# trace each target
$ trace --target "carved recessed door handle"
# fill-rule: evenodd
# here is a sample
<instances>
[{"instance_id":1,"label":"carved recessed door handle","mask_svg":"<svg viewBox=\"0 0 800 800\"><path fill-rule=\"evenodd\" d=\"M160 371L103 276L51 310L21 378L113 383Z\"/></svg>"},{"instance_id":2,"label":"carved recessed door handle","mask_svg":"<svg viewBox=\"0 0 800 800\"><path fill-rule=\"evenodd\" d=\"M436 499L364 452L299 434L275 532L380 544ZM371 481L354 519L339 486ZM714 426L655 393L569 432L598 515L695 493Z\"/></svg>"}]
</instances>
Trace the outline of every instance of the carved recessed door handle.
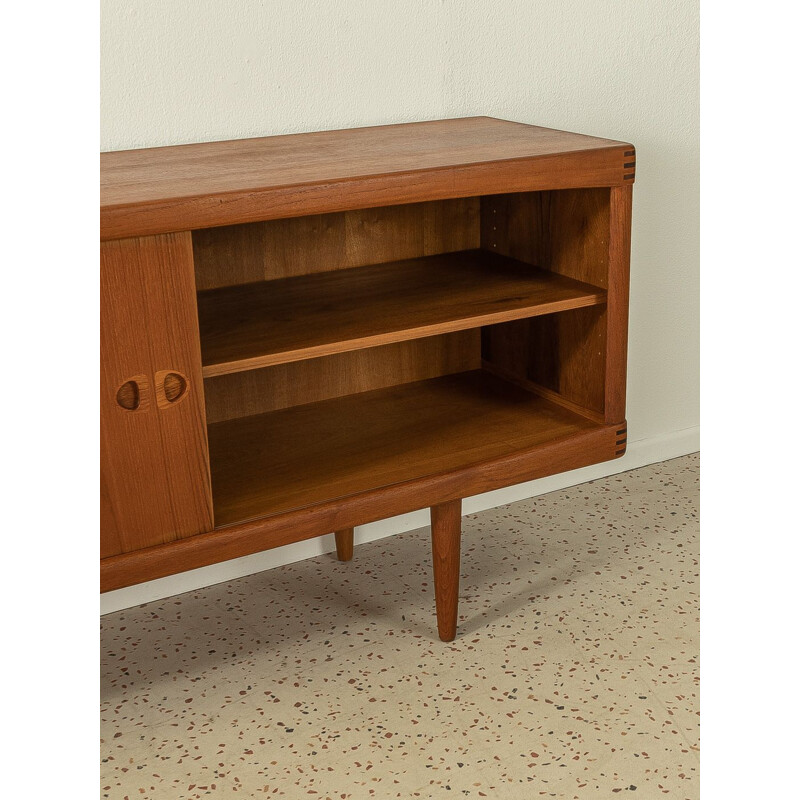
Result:
<instances>
[{"instance_id":1,"label":"carved recessed door handle","mask_svg":"<svg viewBox=\"0 0 800 800\"><path fill-rule=\"evenodd\" d=\"M180 373L174 370L163 370L155 373L155 387L157 403L158 408L163 410L171 407L175 405L185 397L189 389L189 383L186 377Z\"/></svg>"},{"instance_id":2,"label":"carved recessed door handle","mask_svg":"<svg viewBox=\"0 0 800 800\"><path fill-rule=\"evenodd\" d=\"M119 386L116 395L116 401L119 407L127 411L138 411L145 410L149 404L149 381L147 375L134 375Z\"/></svg>"}]
</instances>

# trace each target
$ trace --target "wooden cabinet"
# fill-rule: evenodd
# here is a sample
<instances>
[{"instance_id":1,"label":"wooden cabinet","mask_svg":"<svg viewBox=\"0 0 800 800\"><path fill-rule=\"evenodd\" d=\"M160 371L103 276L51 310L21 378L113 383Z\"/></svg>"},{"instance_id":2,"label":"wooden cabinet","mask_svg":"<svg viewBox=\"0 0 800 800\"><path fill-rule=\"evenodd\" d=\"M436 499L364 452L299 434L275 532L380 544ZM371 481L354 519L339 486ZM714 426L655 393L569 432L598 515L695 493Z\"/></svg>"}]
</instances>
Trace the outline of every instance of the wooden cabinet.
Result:
<instances>
[{"instance_id":1,"label":"wooden cabinet","mask_svg":"<svg viewBox=\"0 0 800 800\"><path fill-rule=\"evenodd\" d=\"M620 456L626 451L625 378L631 203L635 158L632 145L487 118L473 118L112 153L101 155L102 427L101 588L112 589L335 531L339 558L351 558L353 526L430 505L439 636L449 641L456 633L461 499L466 496Z\"/></svg>"}]
</instances>

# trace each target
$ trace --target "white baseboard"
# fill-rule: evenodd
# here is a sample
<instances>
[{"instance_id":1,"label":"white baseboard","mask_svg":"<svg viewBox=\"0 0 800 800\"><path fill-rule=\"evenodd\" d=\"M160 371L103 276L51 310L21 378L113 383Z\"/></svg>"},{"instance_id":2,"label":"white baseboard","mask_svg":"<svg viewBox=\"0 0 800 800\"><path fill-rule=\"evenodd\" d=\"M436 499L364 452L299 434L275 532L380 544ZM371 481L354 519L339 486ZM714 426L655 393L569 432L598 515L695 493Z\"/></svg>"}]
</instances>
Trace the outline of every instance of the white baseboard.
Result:
<instances>
[{"instance_id":1,"label":"white baseboard","mask_svg":"<svg viewBox=\"0 0 800 800\"><path fill-rule=\"evenodd\" d=\"M102 594L99 613L105 614L227 581L336 550L334 538L332 534L174 575ZM543 494L698 451L700 446L699 426L628 443L628 450L622 458L494 491L465 499L463 505L464 513L474 513ZM429 525L429 514L426 509L357 527L355 531L356 545Z\"/></svg>"}]
</instances>

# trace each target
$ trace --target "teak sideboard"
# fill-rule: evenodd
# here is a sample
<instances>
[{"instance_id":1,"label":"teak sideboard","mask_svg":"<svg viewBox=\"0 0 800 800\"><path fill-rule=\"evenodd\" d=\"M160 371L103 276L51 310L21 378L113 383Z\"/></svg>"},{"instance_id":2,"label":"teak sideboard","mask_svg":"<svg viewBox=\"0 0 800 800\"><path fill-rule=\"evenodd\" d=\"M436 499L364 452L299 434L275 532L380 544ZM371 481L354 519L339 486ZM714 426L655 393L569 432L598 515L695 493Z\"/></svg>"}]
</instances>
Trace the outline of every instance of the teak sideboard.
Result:
<instances>
[{"instance_id":1,"label":"teak sideboard","mask_svg":"<svg viewBox=\"0 0 800 800\"><path fill-rule=\"evenodd\" d=\"M353 526L430 506L438 635L447 642L456 636L462 497L619 457L626 449L625 396L631 206L636 154L630 144L483 117L103 153L101 157L101 591L107 591L333 532L340 560L352 558Z\"/></svg>"}]
</instances>

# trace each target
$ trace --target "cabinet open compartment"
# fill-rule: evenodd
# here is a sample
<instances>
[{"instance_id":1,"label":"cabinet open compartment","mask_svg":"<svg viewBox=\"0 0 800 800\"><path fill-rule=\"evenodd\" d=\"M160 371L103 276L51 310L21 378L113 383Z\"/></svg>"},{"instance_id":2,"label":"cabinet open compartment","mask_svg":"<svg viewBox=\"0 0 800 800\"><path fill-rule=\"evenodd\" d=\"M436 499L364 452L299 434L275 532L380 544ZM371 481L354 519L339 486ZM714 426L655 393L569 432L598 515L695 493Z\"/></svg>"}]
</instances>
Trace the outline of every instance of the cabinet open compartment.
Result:
<instances>
[{"instance_id":1,"label":"cabinet open compartment","mask_svg":"<svg viewBox=\"0 0 800 800\"><path fill-rule=\"evenodd\" d=\"M467 470L601 427L597 423L483 370L474 370L353 394L209 424L209 445L215 518L219 527L355 496L424 478Z\"/></svg>"},{"instance_id":2,"label":"cabinet open compartment","mask_svg":"<svg viewBox=\"0 0 800 800\"><path fill-rule=\"evenodd\" d=\"M603 242L596 232L608 222L609 190L575 190L457 199L290 219L195 232L194 244L214 515L217 527L251 521L442 474L454 474L598 429L602 426L604 365L596 358L602 347L606 299Z\"/></svg>"}]
</instances>

